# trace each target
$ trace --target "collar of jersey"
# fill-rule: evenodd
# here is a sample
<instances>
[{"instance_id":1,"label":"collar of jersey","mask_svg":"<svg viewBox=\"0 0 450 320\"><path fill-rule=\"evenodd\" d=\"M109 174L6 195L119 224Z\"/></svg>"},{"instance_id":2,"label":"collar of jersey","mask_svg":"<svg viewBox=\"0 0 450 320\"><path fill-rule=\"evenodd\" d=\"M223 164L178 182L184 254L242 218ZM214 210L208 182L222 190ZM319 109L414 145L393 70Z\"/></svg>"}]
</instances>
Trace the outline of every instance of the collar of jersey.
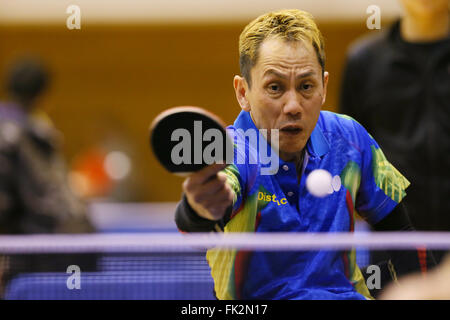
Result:
<instances>
[{"instance_id":1,"label":"collar of jersey","mask_svg":"<svg viewBox=\"0 0 450 320\"><path fill-rule=\"evenodd\" d=\"M325 137L321 128L319 124L320 119L322 115L320 115L319 120L311 134L306 146L309 155L315 157L321 157L326 154L329 150L329 144ZM234 126L241 129L245 131L249 129L254 129L258 130L253 121L251 117L249 112L242 110L239 115L235 121ZM281 162L285 162L283 161L280 159Z\"/></svg>"}]
</instances>

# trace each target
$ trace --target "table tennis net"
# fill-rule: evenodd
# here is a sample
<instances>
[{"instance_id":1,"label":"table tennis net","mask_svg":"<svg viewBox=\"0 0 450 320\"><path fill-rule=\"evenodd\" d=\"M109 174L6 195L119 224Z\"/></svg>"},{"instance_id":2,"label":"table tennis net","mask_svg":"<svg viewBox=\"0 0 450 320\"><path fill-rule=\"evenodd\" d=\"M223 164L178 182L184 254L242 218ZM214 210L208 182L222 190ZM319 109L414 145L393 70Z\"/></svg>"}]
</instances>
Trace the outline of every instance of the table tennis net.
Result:
<instances>
[{"instance_id":1,"label":"table tennis net","mask_svg":"<svg viewBox=\"0 0 450 320\"><path fill-rule=\"evenodd\" d=\"M444 251L450 247L450 237L447 233L437 234L416 234L392 233L381 235L334 233L336 234L236 234L232 235L214 234L157 234L80 235L0 236L0 294L2 299L15 300L169 300L215 300L214 284L206 257L206 249L243 250L250 252L266 251L281 254L285 252L302 252L310 250L337 250L341 251L356 250L357 264L362 268L370 262L368 257L370 250L383 250L390 249L413 250L419 246L426 246Z\"/></svg>"}]
</instances>

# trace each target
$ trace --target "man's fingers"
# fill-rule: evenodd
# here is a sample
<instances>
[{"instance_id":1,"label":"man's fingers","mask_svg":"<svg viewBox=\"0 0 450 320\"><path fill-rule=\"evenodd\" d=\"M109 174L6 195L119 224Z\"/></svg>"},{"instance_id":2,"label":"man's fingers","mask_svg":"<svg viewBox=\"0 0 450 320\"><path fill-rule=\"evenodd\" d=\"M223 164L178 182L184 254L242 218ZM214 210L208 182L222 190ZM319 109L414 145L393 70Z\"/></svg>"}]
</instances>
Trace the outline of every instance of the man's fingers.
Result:
<instances>
[{"instance_id":1,"label":"man's fingers","mask_svg":"<svg viewBox=\"0 0 450 320\"><path fill-rule=\"evenodd\" d=\"M226 184L227 178L225 173L220 172L202 184L201 184L189 177L183 182L183 189L185 193L194 194L204 193L207 195L212 194L216 192L222 188Z\"/></svg>"},{"instance_id":2,"label":"man's fingers","mask_svg":"<svg viewBox=\"0 0 450 320\"><path fill-rule=\"evenodd\" d=\"M182 185L184 191L188 193L195 192L196 189L201 188L203 184L210 182L209 180L214 181L213 176L223 176L219 179L223 180L224 178L226 181L226 174L218 172L224 169L228 164L214 164L203 169L193 174L186 178Z\"/></svg>"},{"instance_id":3,"label":"man's fingers","mask_svg":"<svg viewBox=\"0 0 450 320\"><path fill-rule=\"evenodd\" d=\"M226 162L225 164L214 164L206 167L192 174L190 177L191 182L197 184L202 184L209 180L209 179L215 175L220 171L227 167L227 166Z\"/></svg>"},{"instance_id":4,"label":"man's fingers","mask_svg":"<svg viewBox=\"0 0 450 320\"><path fill-rule=\"evenodd\" d=\"M233 191L231 189L228 185L225 185L222 189L217 192L212 196L206 197L202 199L202 204L206 209L211 208L216 206L221 207L227 207L232 204L232 201L234 197Z\"/></svg>"},{"instance_id":5,"label":"man's fingers","mask_svg":"<svg viewBox=\"0 0 450 320\"><path fill-rule=\"evenodd\" d=\"M219 172L227 166L227 164L216 164L207 167L193 174L186 179L183 184L183 189L186 195L188 201L191 206L199 215L208 219L216 220L222 218L226 210L232 203L234 196L234 194L227 182L227 175L223 172Z\"/></svg>"},{"instance_id":6,"label":"man's fingers","mask_svg":"<svg viewBox=\"0 0 450 320\"><path fill-rule=\"evenodd\" d=\"M221 192L226 185L227 184L226 179L216 177L204 184L198 187L193 194L196 201L196 202L200 202L206 198L210 198L211 197L215 198L217 194Z\"/></svg>"},{"instance_id":7,"label":"man's fingers","mask_svg":"<svg viewBox=\"0 0 450 320\"><path fill-rule=\"evenodd\" d=\"M200 203L205 202L212 199L213 201L219 197L221 193L226 186L230 191L231 189L227 184L227 176L224 172L219 172L214 178L208 181L204 184L196 187L195 191L191 194L196 202Z\"/></svg>"}]
</instances>

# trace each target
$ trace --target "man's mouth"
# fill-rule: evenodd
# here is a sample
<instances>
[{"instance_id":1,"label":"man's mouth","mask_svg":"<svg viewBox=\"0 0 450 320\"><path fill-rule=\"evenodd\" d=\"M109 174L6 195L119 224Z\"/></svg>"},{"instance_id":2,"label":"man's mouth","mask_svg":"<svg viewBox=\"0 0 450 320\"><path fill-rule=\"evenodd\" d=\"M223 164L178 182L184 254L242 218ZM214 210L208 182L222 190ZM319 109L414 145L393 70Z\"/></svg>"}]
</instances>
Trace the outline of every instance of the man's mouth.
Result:
<instances>
[{"instance_id":1,"label":"man's mouth","mask_svg":"<svg viewBox=\"0 0 450 320\"><path fill-rule=\"evenodd\" d=\"M287 125L282 127L281 127L280 131L283 133L290 135L296 135L301 133L302 132L302 128L300 126L296 125Z\"/></svg>"}]
</instances>

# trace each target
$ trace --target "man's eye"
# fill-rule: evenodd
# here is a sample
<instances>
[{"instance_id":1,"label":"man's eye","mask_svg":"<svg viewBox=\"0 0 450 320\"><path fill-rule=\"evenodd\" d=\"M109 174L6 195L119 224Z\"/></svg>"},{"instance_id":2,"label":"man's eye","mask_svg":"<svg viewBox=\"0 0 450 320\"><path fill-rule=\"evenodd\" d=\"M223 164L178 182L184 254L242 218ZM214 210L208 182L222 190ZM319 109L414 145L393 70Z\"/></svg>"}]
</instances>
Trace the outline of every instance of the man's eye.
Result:
<instances>
[{"instance_id":1,"label":"man's eye","mask_svg":"<svg viewBox=\"0 0 450 320\"><path fill-rule=\"evenodd\" d=\"M302 84L301 87L302 90L307 91L311 90L313 87L313 85L312 84L304 83L306 84Z\"/></svg>"},{"instance_id":2,"label":"man's eye","mask_svg":"<svg viewBox=\"0 0 450 320\"><path fill-rule=\"evenodd\" d=\"M271 84L268 86L268 90L271 92L275 93L279 92L281 88L280 87L278 84Z\"/></svg>"}]
</instances>

